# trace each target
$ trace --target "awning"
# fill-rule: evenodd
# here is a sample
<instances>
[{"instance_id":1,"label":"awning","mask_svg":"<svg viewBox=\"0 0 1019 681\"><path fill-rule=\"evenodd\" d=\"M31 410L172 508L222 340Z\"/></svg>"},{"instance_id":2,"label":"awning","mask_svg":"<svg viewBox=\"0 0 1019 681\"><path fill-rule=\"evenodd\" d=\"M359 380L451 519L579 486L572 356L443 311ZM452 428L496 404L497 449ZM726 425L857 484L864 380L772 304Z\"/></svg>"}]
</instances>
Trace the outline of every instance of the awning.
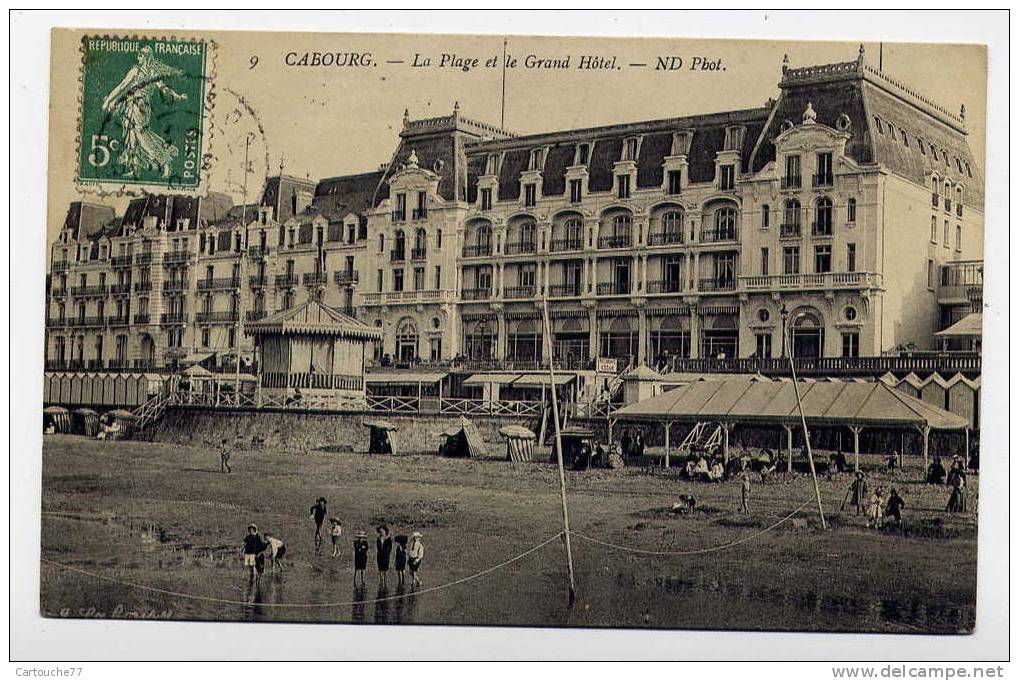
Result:
<instances>
[{"instance_id":1,"label":"awning","mask_svg":"<svg viewBox=\"0 0 1019 681\"><path fill-rule=\"evenodd\" d=\"M373 372L365 374L365 381L368 385L372 384L407 385L430 384L438 383L448 376L448 372L411 372L402 371L398 372Z\"/></svg>"},{"instance_id":2,"label":"awning","mask_svg":"<svg viewBox=\"0 0 1019 681\"><path fill-rule=\"evenodd\" d=\"M622 408L612 414L615 418L651 421L765 423L780 425L797 424L800 419L792 381L749 382L739 380L735 381L696 382ZM968 427L969 421L963 417L932 405L889 386L883 382L861 383L836 383L796 381L807 424L829 426L869 426L873 427L928 426L935 429L950 430Z\"/></svg>"},{"instance_id":3,"label":"awning","mask_svg":"<svg viewBox=\"0 0 1019 681\"><path fill-rule=\"evenodd\" d=\"M180 365L198 365L214 357L214 353L208 352L195 352L186 354L180 361Z\"/></svg>"},{"instance_id":4,"label":"awning","mask_svg":"<svg viewBox=\"0 0 1019 681\"><path fill-rule=\"evenodd\" d=\"M500 384L511 384L522 376L518 373L478 373L472 375L463 381L463 385Z\"/></svg>"},{"instance_id":5,"label":"awning","mask_svg":"<svg viewBox=\"0 0 1019 681\"><path fill-rule=\"evenodd\" d=\"M519 388L539 388L550 384L549 376L546 372L545 374L526 374L511 383L512 387ZM555 373L555 385L560 386L565 385L575 380L576 374L562 373Z\"/></svg>"},{"instance_id":6,"label":"awning","mask_svg":"<svg viewBox=\"0 0 1019 681\"><path fill-rule=\"evenodd\" d=\"M982 313L970 313L954 324L946 329L935 333L934 336L940 338L978 338L982 337Z\"/></svg>"},{"instance_id":7,"label":"awning","mask_svg":"<svg viewBox=\"0 0 1019 681\"><path fill-rule=\"evenodd\" d=\"M191 378L211 378L215 376L212 372L196 363L191 366L184 371L183 374Z\"/></svg>"}]
</instances>

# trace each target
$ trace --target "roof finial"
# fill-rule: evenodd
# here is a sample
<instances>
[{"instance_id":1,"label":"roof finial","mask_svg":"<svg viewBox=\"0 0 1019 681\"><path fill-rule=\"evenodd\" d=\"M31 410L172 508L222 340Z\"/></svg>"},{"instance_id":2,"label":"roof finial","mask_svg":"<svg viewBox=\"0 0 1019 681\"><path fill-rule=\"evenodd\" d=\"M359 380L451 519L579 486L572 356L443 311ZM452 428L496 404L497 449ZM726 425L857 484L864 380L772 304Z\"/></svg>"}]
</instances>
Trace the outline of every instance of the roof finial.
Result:
<instances>
[{"instance_id":1,"label":"roof finial","mask_svg":"<svg viewBox=\"0 0 1019 681\"><path fill-rule=\"evenodd\" d=\"M865 55L865 47L863 43L859 44L858 59L862 61Z\"/></svg>"},{"instance_id":2,"label":"roof finial","mask_svg":"<svg viewBox=\"0 0 1019 681\"><path fill-rule=\"evenodd\" d=\"M960 112L959 116L962 121L965 121L966 115L966 108L964 103L963 103L960 108Z\"/></svg>"},{"instance_id":3,"label":"roof finial","mask_svg":"<svg viewBox=\"0 0 1019 681\"><path fill-rule=\"evenodd\" d=\"M784 75L787 70L788 70L789 64L789 57L787 53L783 55L782 65L782 69Z\"/></svg>"},{"instance_id":4,"label":"roof finial","mask_svg":"<svg viewBox=\"0 0 1019 681\"><path fill-rule=\"evenodd\" d=\"M409 109L405 107L405 110L403 114L403 123L404 127L408 127L407 126L410 122Z\"/></svg>"},{"instance_id":5,"label":"roof finial","mask_svg":"<svg viewBox=\"0 0 1019 681\"><path fill-rule=\"evenodd\" d=\"M812 102L808 102L802 118L803 124L812 124L816 122L817 115L815 111L812 106Z\"/></svg>"},{"instance_id":6,"label":"roof finial","mask_svg":"<svg viewBox=\"0 0 1019 681\"><path fill-rule=\"evenodd\" d=\"M419 160L415 150L412 149L408 157L407 162L408 167L418 167L419 163Z\"/></svg>"}]
</instances>

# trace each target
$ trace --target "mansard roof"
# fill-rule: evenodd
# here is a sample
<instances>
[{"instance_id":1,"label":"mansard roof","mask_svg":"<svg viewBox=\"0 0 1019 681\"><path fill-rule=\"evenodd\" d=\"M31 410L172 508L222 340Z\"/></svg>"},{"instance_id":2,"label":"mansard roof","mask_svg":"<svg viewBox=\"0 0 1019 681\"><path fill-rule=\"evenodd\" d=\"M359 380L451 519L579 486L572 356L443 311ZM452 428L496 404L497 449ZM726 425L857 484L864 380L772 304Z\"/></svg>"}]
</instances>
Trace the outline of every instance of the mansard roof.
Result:
<instances>
[{"instance_id":1,"label":"mansard roof","mask_svg":"<svg viewBox=\"0 0 1019 681\"><path fill-rule=\"evenodd\" d=\"M333 177L320 180L316 186L313 207L331 221L338 221L351 212L361 215L374 206L375 193L383 182L385 171L379 170L366 173Z\"/></svg>"}]
</instances>

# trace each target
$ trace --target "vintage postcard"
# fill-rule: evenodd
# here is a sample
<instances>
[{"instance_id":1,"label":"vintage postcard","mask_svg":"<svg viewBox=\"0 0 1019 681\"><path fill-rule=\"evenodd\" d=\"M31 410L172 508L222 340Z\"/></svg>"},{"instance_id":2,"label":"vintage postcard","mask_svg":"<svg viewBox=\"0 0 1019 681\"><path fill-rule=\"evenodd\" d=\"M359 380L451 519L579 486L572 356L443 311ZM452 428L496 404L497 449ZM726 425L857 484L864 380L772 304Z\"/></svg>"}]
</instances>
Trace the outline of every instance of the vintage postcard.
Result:
<instances>
[{"instance_id":1,"label":"vintage postcard","mask_svg":"<svg viewBox=\"0 0 1019 681\"><path fill-rule=\"evenodd\" d=\"M57 29L52 32L41 520L40 613L47 618L962 634L975 631L980 460L987 51L980 45L157 30L127 26L122 30Z\"/></svg>"}]
</instances>

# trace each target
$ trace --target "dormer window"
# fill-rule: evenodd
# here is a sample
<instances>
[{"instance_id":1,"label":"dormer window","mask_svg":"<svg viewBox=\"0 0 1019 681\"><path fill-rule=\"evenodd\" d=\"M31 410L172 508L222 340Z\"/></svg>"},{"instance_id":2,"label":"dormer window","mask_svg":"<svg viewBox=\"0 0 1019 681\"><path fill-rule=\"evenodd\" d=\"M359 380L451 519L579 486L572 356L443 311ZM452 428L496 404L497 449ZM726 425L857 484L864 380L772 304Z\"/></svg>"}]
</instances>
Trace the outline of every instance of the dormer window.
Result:
<instances>
[{"instance_id":1,"label":"dormer window","mask_svg":"<svg viewBox=\"0 0 1019 681\"><path fill-rule=\"evenodd\" d=\"M582 181L579 179L571 179L569 184L570 188L570 202L574 204L580 203L582 199Z\"/></svg>"},{"instance_id":2,"label":"dormer window","mask_svg":"<svg viewBox=\"0 0 1019 681\"><path fill-rule=\"evenodd\" d=\"M575 165L587 165L590 157L590 144L586 143L582 143L577 146Z\"/></svg>"},{"instance_id":3,"label":"dormer window","mask_svg":"<svg viewBox=\"0 0 1019 681\"><path fill-rule=\"evenodd\" d=\"M486 161L486 166L485 175L497 175L499 168L499 154L488 154Z\"/></svg>"},{"instance_id":4,"label":"dormer window","mask_svg":"<svg viewBox=\"0 0 1019 681\"><path fill-rule=\"evenodd\" d=\"M534 207L536 204L536 184L532 183L525 184L524 201L524 205L527 207Z\"/></svg>"},{"instance_id":5,"label":"dormer window","mask_svg":"<svg viewBox=\"0 0 1019 681\"><path fill-rule=\"evenodd\" d=\"M484 211L492 210L492 188L482 188L480 191L480 209Z\"/></svg>"},{"instance_id":6,"label":"dormer window","mask_svg":"<svg viewBox=\"0 0 1019 681\"><path fill-rule=\"evenodd\" d=\"M639 143L639 139L635 137L630 137L625 139L624 143L623 156L623 161L636 161L637 159Z\"/></svg>"},{"instance_id":7,"label":"dormer window","mask_svg":"<svg viewBox=\"0 0 1019 681\"><path fill-rule=\"evenodd\" d=\"M745 127L741 126L731 126L726 128L724 149L727 151L738 150L742 149L745 132Z\"/></svg>"},{"instance_id":8,"label":"dormer window","mask_svg":"<svg viewBox=\"0 0 1019 681\"><path fill-rule=\"evenodd\" d=\"M621 174L617 176L618 198L623 199L630 198L630 175L626 174Z\"/></svg>"},{"instance_id":9,"label":"dormer window","mask_svg":"<svg viewBox=\"0 0 1019 681\"><path fill-rule=\"evenodd\" d=\"M537 148L539 149L534 149L530 152L529 169L531 171L539 171L543 169L544 161L544 148Z\"/></svg>"},{"instance_id":10,"label":"dormer window","mask_svg":"<svg viewBox=\"0 0 1019 681\"><path fill-rule=\"evenodd\" d=\"M667 173L667 193L671 195L676 195L680 194L681 188L681 171L677 170L669 170Z\"/></svg>"},{"instance_id":11,"label":"dormer window","mask_svg":"<svg viewBox=\"0 0 1019 681\"><path fill-rule=\"evenodd\" d=\"M686 131L673 133L672 155L688 155L692 139L692 134L688 131Z\"/></svg>"}]
</instances>

